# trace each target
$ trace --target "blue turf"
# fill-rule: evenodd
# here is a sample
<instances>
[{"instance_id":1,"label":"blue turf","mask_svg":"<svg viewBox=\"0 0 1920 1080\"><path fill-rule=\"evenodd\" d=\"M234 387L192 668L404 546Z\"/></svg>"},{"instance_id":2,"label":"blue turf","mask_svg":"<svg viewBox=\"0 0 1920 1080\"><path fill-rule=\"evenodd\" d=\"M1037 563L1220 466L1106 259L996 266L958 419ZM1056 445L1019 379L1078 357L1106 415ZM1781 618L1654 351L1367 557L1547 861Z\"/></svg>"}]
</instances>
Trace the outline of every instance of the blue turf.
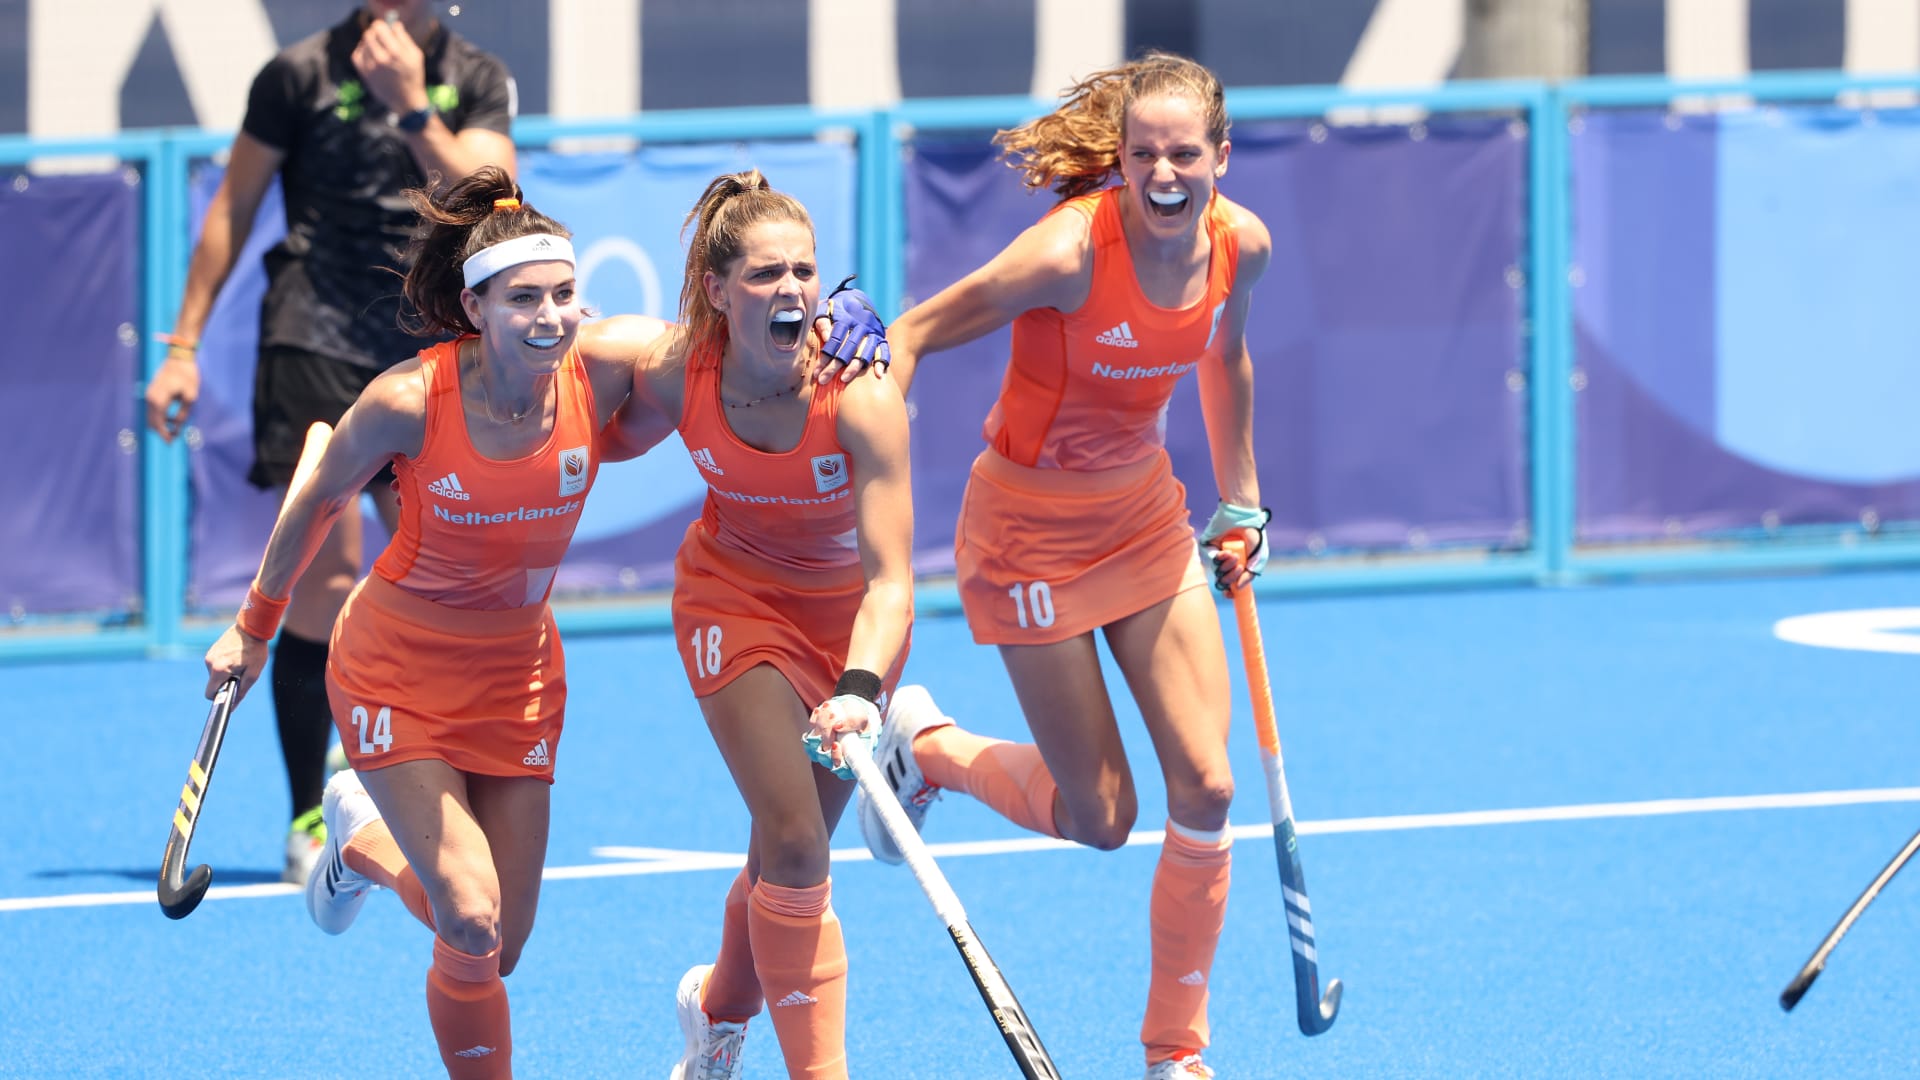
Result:
<instances>
[{"instance_id":1,"label":"blue turf","mask_svg":"<svg viewBox=\"0 0 1920 1080\"><path fill-rule=\"evenodd\" d=\"M1920 955L1920 883L1897 878L1848 938L1798 1011L1783 1016L1774 997L1842 911L1920 823L1920 805L1884 805L1327 835L1301 841L1327 974L1347 983L1346 1006L1331 1033L1309 1041L1294 1030L1290 968L1270 842L1242 841L1214 992L1215 1065L1223 1076L1907 1076L1920 1068L1908 1028ZM1811 649L1774 640L1775 619L1814 611L1920 604L1920 574L1883 574L1802 579L1285 600L1262 605L1295 806L1304 821L1597 802L1907 786L1920 745L1908 705L1916 657ZM346 937L320 935L295 896L211 901L181 924L142 904L0 913L0 1075L416 1076L438 1070L422 996L428 937L388 896L377 896ZM197 660L0 667L16 769L0 800L8 835L0 899L151 889L167 821L205 712ZM727 871L549 882L527 958L511 980L519 1076L664 1076L679 1048L671 995L682 969L711 956ZM1147 971L1145 902L1156 851L1140 847L945 859L943 866L1068 1078L1138 1076L1137 1030ZM583 866L604 843L738 851L747 821L690 698L667 636L570 641L573 705L560 760L550 864ZM834 871L852 961L850 1053L856 1077L1012 1076L1005 1052L939 925L905 870L851 862ZM264 697L238 710L193 850L223 885L277 879L285 794ZM958 621L924 620L909 673L973 728L1015 737L1022 728L994 651L972 646ZM1261 824L1267 812L1243 695L1236 690L1236 824ZM1015 837L1019 831L962 798L948 797L929 823L931 841ZM1163 799L1136 712L1120 702L1148 829L1160 825ZM781 1076L770 1025L758 1021L748 1044L748 1077ZM850 821L836 844L859 845Z\"/></svg>"}]
</instances>

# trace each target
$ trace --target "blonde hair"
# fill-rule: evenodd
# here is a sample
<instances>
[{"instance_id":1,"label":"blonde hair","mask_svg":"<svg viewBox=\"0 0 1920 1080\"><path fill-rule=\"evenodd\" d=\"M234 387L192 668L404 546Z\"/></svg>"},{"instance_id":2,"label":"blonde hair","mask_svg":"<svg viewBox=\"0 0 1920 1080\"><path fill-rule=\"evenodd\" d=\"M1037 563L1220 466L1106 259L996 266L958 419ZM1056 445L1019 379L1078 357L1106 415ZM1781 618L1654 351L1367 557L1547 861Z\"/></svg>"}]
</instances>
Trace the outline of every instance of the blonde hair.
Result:
<instances>
[{"instance_id":1,"label":"blonde hair","mask_svg":"<svg viewBox=\"0 0 1920 1080\"><path fill-rule=\"evenodd\" d=\"M1120 170L1119 157L1127 108L1138 101L1170 94L1194 99L1205 112L1208 139L1216 148L1226 141L1230 125L1224 102L1224 87L1209 69L1189 58L1152 50L1134 61L1090 75L1065 91L1064 101L1049 114L994 136L1004 161L1020 172L1028 189L1054 188L1064 199L1103 189Z\"/></svg>"},{"instance_id":2,"label":"blonde hair","mask_svg":"<svg viewBox=\"0 0 1920 1080\"><path fill-rule=\"evenodd\" d=\"M767 221L792 221L804 225L812 234L813 226L806 210L794 197L775 190L758 169L720 176L711 181L683 223L682 236L692 229L679 305L679 319L690 345L711 345L722 340L726 316L712 305L703 281L708 270L723 277L741 254L746 233L754 226Z\"/></svg>"}]
</instances>

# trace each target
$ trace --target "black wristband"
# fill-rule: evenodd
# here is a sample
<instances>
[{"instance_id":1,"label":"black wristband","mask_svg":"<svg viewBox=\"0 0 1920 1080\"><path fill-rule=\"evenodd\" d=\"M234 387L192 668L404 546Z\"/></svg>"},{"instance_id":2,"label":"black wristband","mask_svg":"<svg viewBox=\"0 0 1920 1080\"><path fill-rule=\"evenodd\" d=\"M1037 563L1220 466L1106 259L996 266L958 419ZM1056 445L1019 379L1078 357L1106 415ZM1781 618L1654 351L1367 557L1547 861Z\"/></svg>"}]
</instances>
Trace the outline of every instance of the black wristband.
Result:
<instances>
[{"instance_id":1,"label":"black wristband","mask_svg":"<svg viewBox=\"0 0 1920 1080\"><path fill-rule=\"evenodd\" d=\"M849 668L839 677L834 690L834 696L849 695L858 696L876 704L882 689L882 680L878 675L866 670Z\"/></svg>"}]
</instances>

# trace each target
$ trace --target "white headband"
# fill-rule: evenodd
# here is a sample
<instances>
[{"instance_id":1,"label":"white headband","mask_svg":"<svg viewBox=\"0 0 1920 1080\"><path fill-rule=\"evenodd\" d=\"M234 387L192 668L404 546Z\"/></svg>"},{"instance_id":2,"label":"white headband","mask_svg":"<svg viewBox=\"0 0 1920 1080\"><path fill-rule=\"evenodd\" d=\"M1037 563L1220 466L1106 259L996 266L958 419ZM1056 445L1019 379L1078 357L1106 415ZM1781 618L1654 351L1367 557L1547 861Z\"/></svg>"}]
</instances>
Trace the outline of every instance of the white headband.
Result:
<instances>
[{"instance_id":1,"label":"white headband","mask_svg":"<svg viewBox=\"0 0 1920 1080\"><path fill-rule=\"evenodd\" d=\"M563 261L571 265L576 261L573 247L567 238L543 233L519 236L483 249L463 261L464 284L470 288L505 269L528 262L549 261Z\"/></svg>"}]
</instances>

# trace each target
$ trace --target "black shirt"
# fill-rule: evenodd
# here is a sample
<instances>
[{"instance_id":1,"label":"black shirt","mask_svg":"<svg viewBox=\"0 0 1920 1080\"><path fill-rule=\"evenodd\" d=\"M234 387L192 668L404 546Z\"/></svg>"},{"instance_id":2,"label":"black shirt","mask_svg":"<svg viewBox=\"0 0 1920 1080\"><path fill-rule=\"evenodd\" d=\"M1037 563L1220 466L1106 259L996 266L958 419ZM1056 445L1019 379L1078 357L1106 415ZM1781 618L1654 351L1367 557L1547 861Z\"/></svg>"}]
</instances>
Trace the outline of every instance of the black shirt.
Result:
<instances>
[{"instance_id":1,"label":"black shirt","mask_svg":"<svg viewBox=\"0 0 1920 1080\"><path fill-rule=\"evenodd\" d=\"M280 171L288 235L264 256L269 283L262 307L260 345L296 348L363 366L384 368L413 355L423 343L398 328L403 251L418 218L401 193L426 182L400 131L391 125L392 108L370 96L350 61L368 17L360 10L343 23L287 47L263 68L252 83L243 131L285 155ZM446 126L456 132L471 126L508 135L515 108L515 88L503 62L442 27L437 27L423 50L428 93Z\"/></svg>"}]
</instances>

